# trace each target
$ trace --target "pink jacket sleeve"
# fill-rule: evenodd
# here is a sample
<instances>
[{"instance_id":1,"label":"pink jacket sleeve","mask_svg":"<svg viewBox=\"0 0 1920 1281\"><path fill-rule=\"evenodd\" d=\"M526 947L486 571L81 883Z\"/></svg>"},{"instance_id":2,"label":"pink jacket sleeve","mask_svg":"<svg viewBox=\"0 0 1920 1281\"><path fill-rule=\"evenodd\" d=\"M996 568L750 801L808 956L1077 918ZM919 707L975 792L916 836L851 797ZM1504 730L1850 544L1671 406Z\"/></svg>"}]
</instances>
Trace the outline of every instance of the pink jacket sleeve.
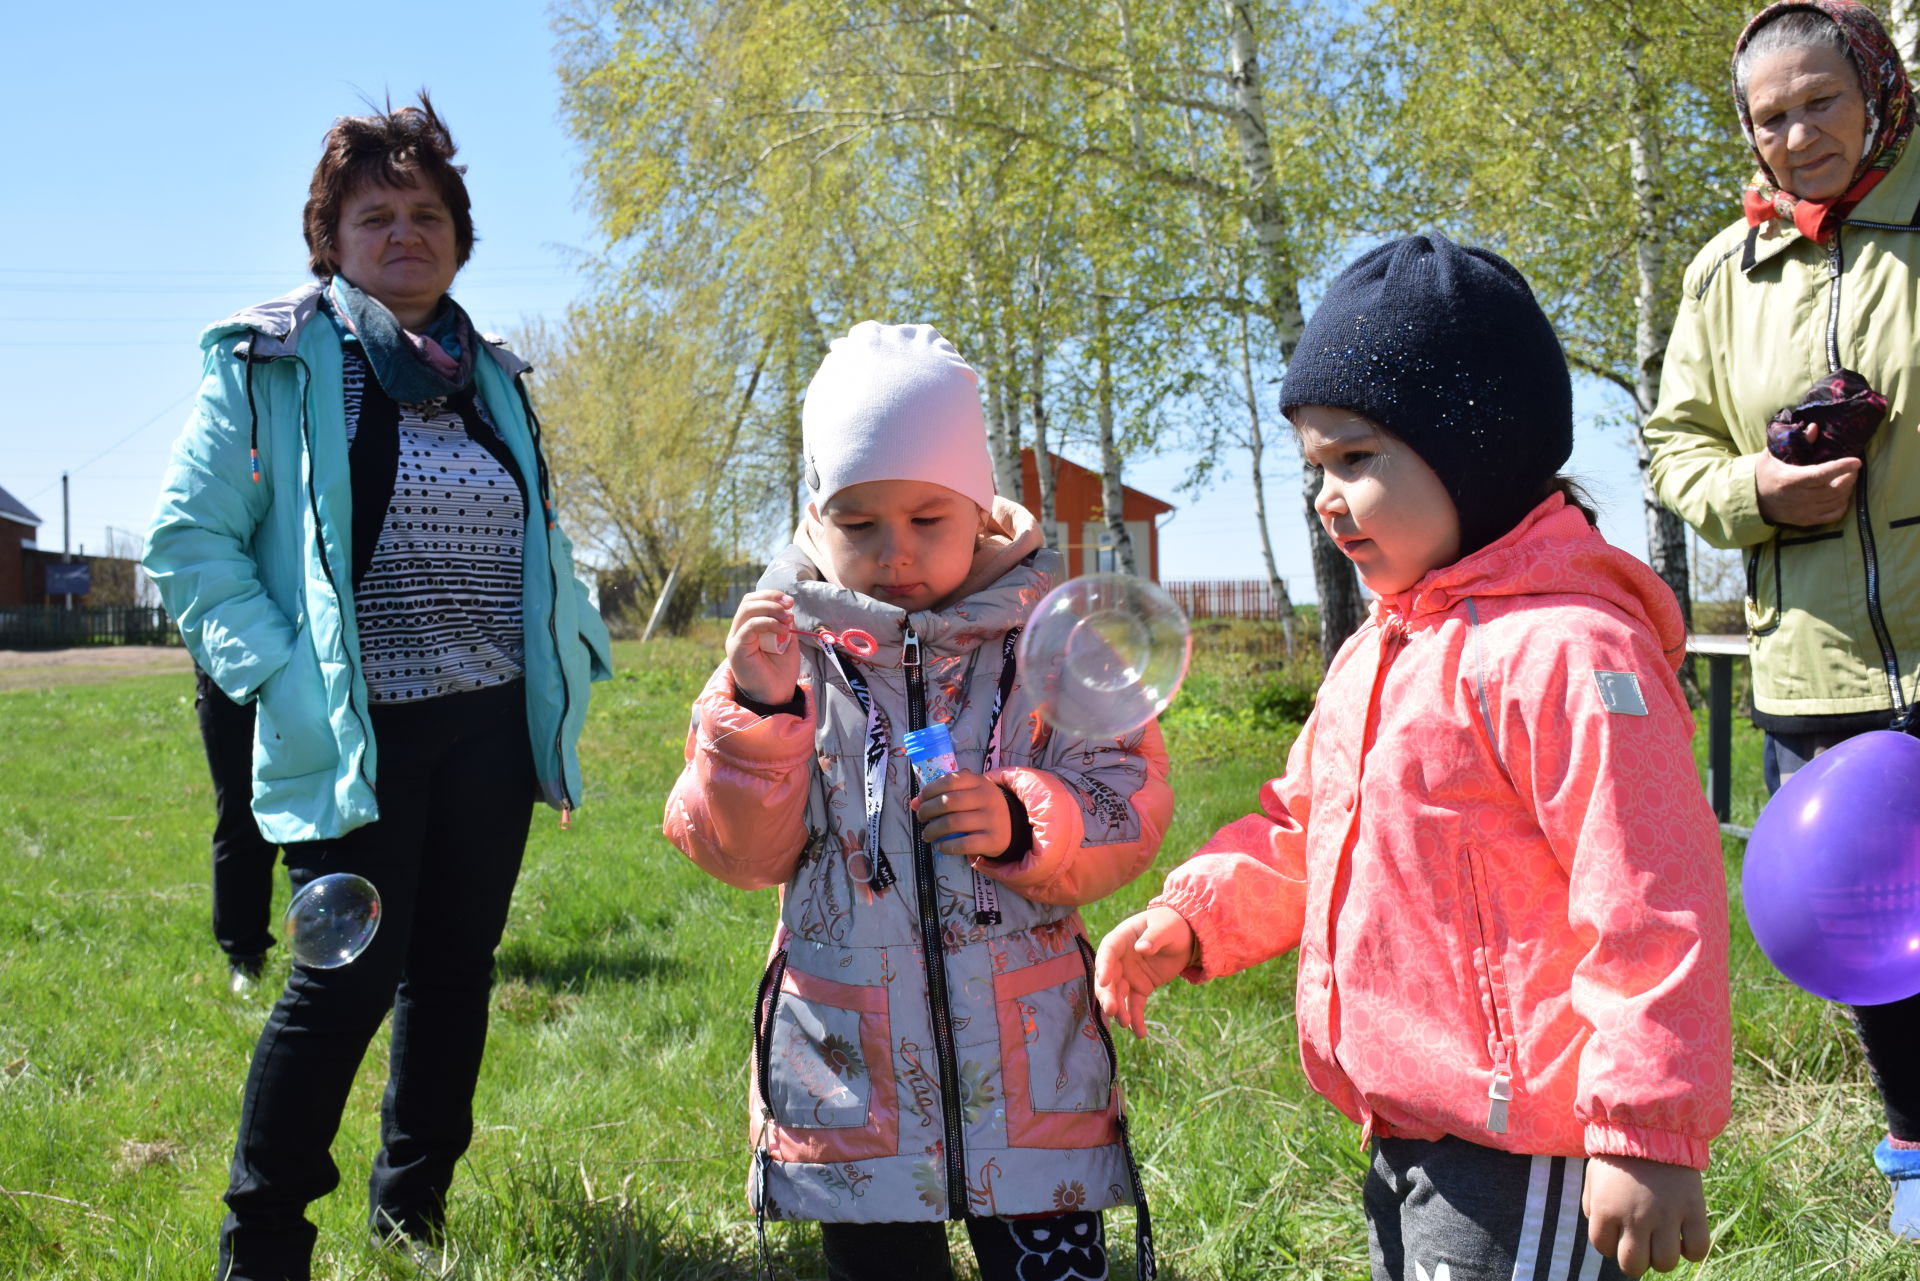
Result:
<instances>
[{"instance_id":1,"label":"pink jacket sleeve","mask_svg":"<svg viewBox=\"0 0 1920 1281\"><path fill-rule=\"evenodd\" d=\"M1577 1108L1589 1154L1634 1156L1699 1169L1708 1162L1708 1143L1729 1120L1731 1067L1727 900L1717 822L1701 787L1691 748L1693 718L1656 642L1634 628L1606 624L1561 632L1559 642L1519 647L1506 687L1529 696L1502 700L1500 753L1569 878L1569 923L1591 946L1572 975L1573 1010L1593 1030L1581 1052ZM1645 714L1634 714L1633 698L1615 695L1613 711L1600 696L1596 672L1620 690L1636 685Z\"/></svg>"},{"instance_id":2,"label":"pink jacket sleeve","mask_svg":"<svg viewBox=\"0 0 1920 1281\"><path fill-rule=\"evenodd\" d=\"M1136 753L1113 752L1125 757L1126 785L1133 792L1125 801L1135 821L1117 825L1135 831L1134 837L1107 843L1089 844L1085 809L1073 782L1056 774L1022 766L990 771L988 778L1016 794L1026 808L1033 835L1032 851L1008 865L982 861L980 870L1035 902L1078 906L1095 902L1139 876L1153 861L1172 815L1173 800L1167 755L1157 722L1147 723ZM1134 781L1134 755L1145 765L1145 778ZM1098 767L1087 776L1098 783Z\"/></svg>"},{"instance_id":3,"label":"pink jacket sleeve","mask_svg":"<svg viewBox=\"0 0 1920 1281\"><path fill-rule=\"evenodd\" d=\"M1310 758L1316 716L1310 716L1289 754L1285 776L1265 783L1260 792L1261 812L1226 825L1169 876L1162 891L1150 904L1171 907L1187 920L1195 935L1198 960L1182 976L1195 983L1245 969L1288 952L1299 944L1304 922L1306 891L1306 833L1310 807Z\"/></svg>"},{"instance_id":4,"label":"pink jacket sleeve","mask_svg":"<svg viewBox=\"0 0 1920 1281\"><path fill-rule=\"evenodd\" d=\"M686 764L667 801L662 829L669 840L704 870L729 885L748 890L781 886L791 878L805 843L804 815L813 765L815 706L812 688L802 681L805 715L760 716L737 703L727 667L723 663L695 702L685 750Z\"/></svg>"}]
</instances>

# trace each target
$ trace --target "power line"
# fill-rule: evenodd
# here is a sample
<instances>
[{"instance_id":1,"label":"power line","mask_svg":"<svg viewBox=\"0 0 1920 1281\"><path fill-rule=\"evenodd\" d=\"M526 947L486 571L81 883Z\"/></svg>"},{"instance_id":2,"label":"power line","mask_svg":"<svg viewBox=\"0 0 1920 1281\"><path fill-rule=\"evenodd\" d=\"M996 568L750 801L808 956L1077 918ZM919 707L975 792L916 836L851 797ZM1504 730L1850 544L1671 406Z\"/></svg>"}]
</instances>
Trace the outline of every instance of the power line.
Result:
<instances>
[{"instance_id":1,"label":"power line","mask_svg":"<svg viewBox=\"0 0 1920 1281\"><path fill-rule=\"evenodd\" d=\"M179 397L104 450L80 465L66 470L66 474L70 476L105 458L162 417L174 410L197 393L198 388L194 387ZM60 482L56 479L21 501L30 502L48 492Z\"/></svg>"}]
</instances>

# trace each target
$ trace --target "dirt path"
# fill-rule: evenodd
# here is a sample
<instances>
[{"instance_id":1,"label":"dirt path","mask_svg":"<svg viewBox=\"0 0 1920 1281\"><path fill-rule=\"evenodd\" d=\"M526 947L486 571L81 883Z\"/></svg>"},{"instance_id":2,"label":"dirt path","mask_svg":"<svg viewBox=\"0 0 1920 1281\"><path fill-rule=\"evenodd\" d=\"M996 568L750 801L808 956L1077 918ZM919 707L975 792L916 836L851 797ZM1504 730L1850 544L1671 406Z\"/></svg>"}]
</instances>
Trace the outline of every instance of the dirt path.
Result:
<instances>
[{"instance_id":1,"label":"dirt path","mask_svg":"<svg viewBox=\"0 0 1920 1281\"><path fill-rule=\"evenodd\" d=\"M59 685L101 683L129 677L192 671L191 659L181 646L99 646L53 650L0 650L0 692L24 689L43 689Z\"/></svg>"}]
</instances>

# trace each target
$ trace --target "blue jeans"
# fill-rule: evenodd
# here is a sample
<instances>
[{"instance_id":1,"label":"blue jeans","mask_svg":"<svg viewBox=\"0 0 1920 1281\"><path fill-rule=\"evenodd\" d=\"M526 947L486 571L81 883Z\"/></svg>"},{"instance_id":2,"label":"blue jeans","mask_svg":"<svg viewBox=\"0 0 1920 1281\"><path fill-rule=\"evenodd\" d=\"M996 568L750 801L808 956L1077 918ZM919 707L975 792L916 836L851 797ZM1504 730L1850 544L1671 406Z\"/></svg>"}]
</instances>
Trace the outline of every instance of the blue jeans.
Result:
<instances>
[{"instance_id":1,"label":"blue jeans","mask_svg":"<svg viewBox=\"0 0 1920 1281\"><path fill-rule=\"evenodd\" d=\"M286 859L295 889L324 874L352 871L371 880L382 894L381 925L372 943L356 961L333 970L296 966L258 1041L246 1083L219 1247L219 1281L307 1281L316 1234L304 1207L337 1187L340 1177L329 1150L366 1048L391 1007L391 1061L381 1120L382 1145L370 1178L370 1229L378 1236L438 1237L454 1166L472 1140L472 1102L486 1036L493 965L530 825L535 783L521 684L372 712L379 753L377 788L381 818L339 839L287 846Z\"/></svg>"}]
</instances>

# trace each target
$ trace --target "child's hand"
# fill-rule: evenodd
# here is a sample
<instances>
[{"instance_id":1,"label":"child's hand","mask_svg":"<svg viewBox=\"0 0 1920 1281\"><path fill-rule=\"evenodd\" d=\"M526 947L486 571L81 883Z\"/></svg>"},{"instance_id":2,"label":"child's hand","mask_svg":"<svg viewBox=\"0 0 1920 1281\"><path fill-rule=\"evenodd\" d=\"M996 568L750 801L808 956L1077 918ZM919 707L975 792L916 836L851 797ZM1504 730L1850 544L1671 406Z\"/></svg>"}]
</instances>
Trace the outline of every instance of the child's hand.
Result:
<instances>
[{"instance_id":1,"label":"child's hand","mask_svg":"<svg viewBox=\"0 0 1920 1281\"><path fill-rule=\"evenodd\" d=\"M1144 1012L1149 994L1174 978L1194 962L1195 940L1191 926L1176 910L1157 905L1124 920L1103 939L1099 947L1095 971L1096 995L1109 1020L1130 1028L1139 1039L1146 1036Z\"/></svg>"},{"instance_id":2,"label":"child's hand","mask_svg":"<svg viewBox=\"0 0 1920 1281\"><path fill-rule=\"evenodd\" d=\"M737 610L725 645L734 688L741 694L761 704L776 706L790 702L795 695L801 663L800 648L793 640L793 598L779 591L763 590L745 594Z\"/></svg>"},{"instance_id":3,"label":"child's hand","mask_svg":"<svg viewBox=\"0 0 1920 1281\"><path fill-rule=\"evenodd\" d=\"M1007 801L999 786L979 774L961 770L933 780L910 805L925 825L925 838L939 853L975 857L996 857L1005 853L1012 841L1012 821Z\"/></svg>"},{"instance_id":4,"label":"child's hand","mask_svg":"<svg viewBox=\"0 0 1920 1281\"><path fill-rule=\"evenodd\" d=\"M1706 1257L1711 1240L1700 1172L1690 1168L1631 1157L1605 1155L1588 1158L1581 1208L1589 1219L1589 1241L1604 1255L1615 1257L1624 1273L1638 1278L1651 1266L1662 1272L1674 1270L1682 1256L1697 1263Z\"/></svg>"}]
</instances>

